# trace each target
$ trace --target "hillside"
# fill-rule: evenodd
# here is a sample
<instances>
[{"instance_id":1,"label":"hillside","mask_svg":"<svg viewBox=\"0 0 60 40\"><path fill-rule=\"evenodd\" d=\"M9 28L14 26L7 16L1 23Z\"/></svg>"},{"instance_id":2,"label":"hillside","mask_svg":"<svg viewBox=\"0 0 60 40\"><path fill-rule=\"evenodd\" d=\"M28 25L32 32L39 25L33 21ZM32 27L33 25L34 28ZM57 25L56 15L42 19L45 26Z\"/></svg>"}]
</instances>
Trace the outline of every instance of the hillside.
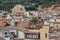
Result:
<instances>
[{"instance_id":1,"label":"hillside","mask_svg":"<svg viewBox=\"0 0 60 40\"><path fill-rule=\"evenodd\" d=\"M12 1L8 0L6 3L6 1L2 2L4 1L0 1L0 10L3 10L10 11L10 9L14 7L16 4L20 4L24 5L27 11L32 10L37 10L37 7L40 5L42 5L42 7L48 7L54 4L59 4L60 2L60 0L21 0L14 2L16 1ZM27 8L27 6L28 6L28 7Z\"/></svg>"}]
</instances>

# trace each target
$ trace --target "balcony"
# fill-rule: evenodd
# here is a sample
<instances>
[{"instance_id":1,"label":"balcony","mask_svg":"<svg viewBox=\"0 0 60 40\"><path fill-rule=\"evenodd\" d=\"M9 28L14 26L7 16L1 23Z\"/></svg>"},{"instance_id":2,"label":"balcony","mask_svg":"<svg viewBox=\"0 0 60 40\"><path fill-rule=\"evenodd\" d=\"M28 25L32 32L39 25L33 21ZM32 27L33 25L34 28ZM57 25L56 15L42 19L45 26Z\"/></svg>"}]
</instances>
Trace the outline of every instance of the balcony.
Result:
<instances>
[{"instance_id":1,"label":"balcony","mask_svg":"<svg viewBox=\"0 0 60 40\"><path fill-rule=\"evenodd\" d=\"M31 34L32 33L26 33L25 35L25 39L28 40L40 40L40 33L36 34L35 33Z\"/></svg>"},{"instance_id":2,"label":"balcony","mask_svg":"<svg viewBox=\"0 0 60 40\"><path fill-rule=\"evenodd\" d=\"M39 39L24 39L27 40L41 40Z\"/></svg>"}]
</instances>

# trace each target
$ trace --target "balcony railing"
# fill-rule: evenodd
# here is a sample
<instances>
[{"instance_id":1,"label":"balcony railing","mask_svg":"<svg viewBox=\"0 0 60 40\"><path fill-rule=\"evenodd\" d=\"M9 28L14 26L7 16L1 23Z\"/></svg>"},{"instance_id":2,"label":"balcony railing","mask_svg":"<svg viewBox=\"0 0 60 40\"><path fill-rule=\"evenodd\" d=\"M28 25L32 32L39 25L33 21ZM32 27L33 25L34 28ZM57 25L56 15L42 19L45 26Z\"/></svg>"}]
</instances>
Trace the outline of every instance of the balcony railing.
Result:
<instances>
[{"instance_id":1,"label":"balcony railing","mask_svg":"<svg viewBox=\"0 0 60 40\"><path fill-rule=\"evenodd\" d=\"M24 39L27 40L41 40L39 39Z\"/></svg>"}]
</instances>

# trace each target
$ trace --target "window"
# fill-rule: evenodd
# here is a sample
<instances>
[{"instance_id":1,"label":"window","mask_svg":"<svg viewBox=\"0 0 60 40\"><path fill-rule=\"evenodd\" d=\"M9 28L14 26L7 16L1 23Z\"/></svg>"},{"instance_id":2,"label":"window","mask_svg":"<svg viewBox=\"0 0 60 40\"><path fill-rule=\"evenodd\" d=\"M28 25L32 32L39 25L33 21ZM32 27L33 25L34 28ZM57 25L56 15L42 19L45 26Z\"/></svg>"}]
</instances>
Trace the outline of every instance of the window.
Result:
<instances>
[{"instance_id":1,"label":"window","mask_svg":"<svg viewBox=\"0 0 60 40\"><path fill-rule=\"evenodd\" d=\"M15 22L15 25L17 25L17 22Z\"/></svg>"},{"instance_id":2,"label":"window","mask_svg":"<svg viewBox=\"0 0 60 40\"><path fill-rule=\"evenodd\" d=\"M22 8L19 9L22 11Z\"/></svg>"},{"instance_id":3,"label":"window","mask_svg":"<svg viewBox=\"0 0 60 40\"><path fill-rule=\"evenodd\" d=\"M5 35L7 35L7 32L5 32Z\"/></svg>"},{"instance_id":4,"label":"window","mask_svg":"<svg viewBox=\"0 0 60 40\"><path fill-rule=\"evenodd\" d=\"M10 33L13 35L15 35L15 33L13 32Z\"/></svg>"},{"instance_id":5,"label":"window","mask_svg":"<svg viewBox=\"0 0 60 40\"><path fill-rule=\"evenodd\" d=\"M19 17L17 16L22 16L24 14L20 12L16 12L16 16Z\"/></svg>"},{"instance_id":6,"label":"window","mask_svg":"<svg viewBox=\"0 0 60 40\"><path fill-rule=\"evenodd\" d=\"M11 35L13 35L13 37L17 37L17 35L15 35L15 32L11 32Z\"/></svg>"},{"instance_id":7,"label":"window","mask_svg":"<svg viewBox=\"0 0 60 40\"><path fill-rule=\"evenodd\" d=\"M55 20L56 22L56 19Z\"/></svg>"},{"instance_id":8,"label":"window","mask_svg":"<svg viewBox=\"0 0 60 40\"><path fill-rule=\"evenodd\" d=\"M56 27L58 28L58 24Z\"/></svg>"},{"instance_id":9,"label":"window","mask_svg":"<svg viewBox=\"0 0 60 40\"><path fill-rule=\"evenodd\" d=\"M47 32L45 35L46 39L47 37Z\"/></svg>"},{"instance_id":10,"label":"window","mask_svg":"<svg viewBox=\"0 0 60 40\"><path fill-rule=\"evenodd\" d=\"M2 15L7 15L9 13L5 13Z\"/></svg>"}]
</instances>

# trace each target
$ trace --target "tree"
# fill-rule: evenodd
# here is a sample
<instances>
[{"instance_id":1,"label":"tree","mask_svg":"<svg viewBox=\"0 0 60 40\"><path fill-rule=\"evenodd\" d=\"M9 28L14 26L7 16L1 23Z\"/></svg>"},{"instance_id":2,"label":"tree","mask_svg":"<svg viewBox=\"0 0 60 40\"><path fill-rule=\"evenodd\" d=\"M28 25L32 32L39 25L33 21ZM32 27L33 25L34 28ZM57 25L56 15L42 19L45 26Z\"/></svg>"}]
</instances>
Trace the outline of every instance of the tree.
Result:
<instances>
[{"instance_id":1,"label":"tree","mask_svg":"<svg viewBox=\"0 0 60 40\"><path fill-rule=\"evenodd\" d=\"M42 3L43 8L44 7L48 7L54 4L54 1L52 0L43 0Z\"/></svg>"},{"instance_id":2,"label":"tree","mask_svg":"<svg viewBox=\"0 0 60 40\"><path fill-rule=\"evenodd\" d=\"M30 21L29 24L30 24L34 25L34 29L37 29L36 24L40 23L41 20L38 18L33 17Z\"/></svg>"}]
</instances>

